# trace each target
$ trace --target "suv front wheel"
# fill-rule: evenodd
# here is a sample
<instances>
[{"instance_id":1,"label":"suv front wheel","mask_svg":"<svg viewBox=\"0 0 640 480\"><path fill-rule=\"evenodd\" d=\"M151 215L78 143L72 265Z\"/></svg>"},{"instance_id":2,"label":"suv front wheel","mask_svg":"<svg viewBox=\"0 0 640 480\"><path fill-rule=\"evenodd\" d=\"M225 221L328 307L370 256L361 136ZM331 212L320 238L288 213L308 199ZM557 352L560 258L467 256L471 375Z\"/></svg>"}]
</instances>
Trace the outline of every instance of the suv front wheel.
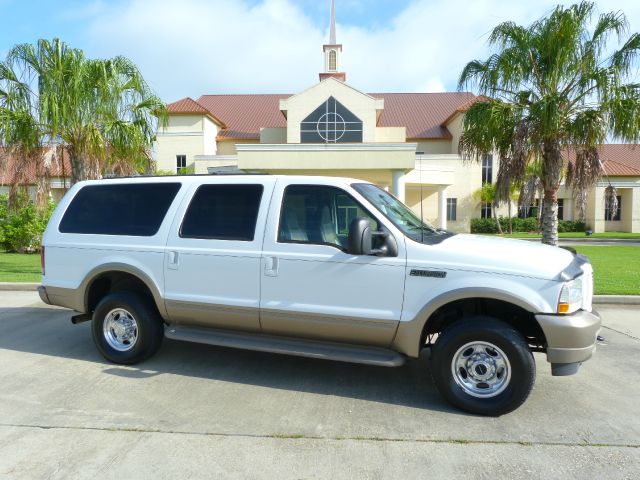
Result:
<instances>
[{"instance_id":1,"label":"suv front wheel","mask_svg":"<svg viewBox=\"0 0 640 480\"><path fill-rule=\"evenodd\" d=\"M134 293L121 291L112 293L104 297L97 306L93 314L92 327L93 339L100 353L108 360L115 363L128 365L138 363L152 356L160 347L164 334L164 327L162 321L155 308L149 301Z\"/></svg>"},{"instance_id":2,"label":"suv front wheel","mask_svg":"<svg viewBox=\"0 0 640 480\"><path fill-rule=\"evenodd\" d=\"M506 323L488 316L476 316L453 323L441 333L432 350L431 361L431 371L434 382L441 394L453 405L468 412L485 415L496 416L511 412L521 405L527 398L535 381L535 361L527 343L521 334Z\"/></svg>"}]
</instances>

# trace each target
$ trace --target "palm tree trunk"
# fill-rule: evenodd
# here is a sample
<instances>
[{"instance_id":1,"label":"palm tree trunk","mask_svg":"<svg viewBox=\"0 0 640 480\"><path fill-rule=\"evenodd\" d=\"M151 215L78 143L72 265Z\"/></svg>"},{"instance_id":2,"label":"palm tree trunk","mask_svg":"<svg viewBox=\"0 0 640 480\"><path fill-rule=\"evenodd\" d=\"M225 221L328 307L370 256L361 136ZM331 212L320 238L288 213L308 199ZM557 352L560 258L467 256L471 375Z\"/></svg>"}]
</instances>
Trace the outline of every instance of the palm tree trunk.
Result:
<instances>
[{"instance_id":1,"label":"palm tree trunk","mask_svg":"<svg viewBox=\"0 0 640 480\"><path fill-rule=\"evenodd\" d=\"M70 183L73 185L78 182L89 179L89 174L87 166L87 162L85 158L74 149L70 146L68 151L71 167Z\"/></svg>"},{"instance_id":2,"label":"palm tree trunk","mask_svg":"<svg viewBox=\"0 0 640 480\"><path fill-rule=\"evenodd\" d=\"M558 141L549 140L544 142L543 151L543 157L542 174L541 178L544 191L544 195L542 217L542 243L556 246L558 242L558 208L557 195L560 184L562 168L562 161L560 147Z\"/></svg>"},{"instance_id":3,"label":"palm tree trunk","mask_svg":"<svg viewBox=\"0 0 640 480\"><path fill-rule=\"evenodd\" d=\"M508 216L509 234L511 234L513 233L512 224L512 210L511 199L509 199L508 204Z\"/></svg>"},{"instance_id":4,"label":"palm tree trunk","mask_svg":"<svg viewBox=\"0 0 640 480\"><path fill-rule=\"evenodd\" d=\"M494 217L496 221L498 233L502 235L503 233L499 219L497 215L496 206L495 204L492 204L491 207L493 214Z\"/></svg>"}]
</instances>

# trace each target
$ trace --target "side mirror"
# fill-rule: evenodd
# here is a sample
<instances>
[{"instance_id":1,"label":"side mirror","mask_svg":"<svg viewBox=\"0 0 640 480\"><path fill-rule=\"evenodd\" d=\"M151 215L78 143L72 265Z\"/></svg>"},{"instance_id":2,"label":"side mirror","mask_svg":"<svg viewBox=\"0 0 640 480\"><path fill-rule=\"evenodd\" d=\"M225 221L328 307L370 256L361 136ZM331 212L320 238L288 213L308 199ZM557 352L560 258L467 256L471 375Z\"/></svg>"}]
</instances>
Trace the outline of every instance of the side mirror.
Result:
<instances>
[{"instance_id":1,"label":"side mirror","mask_svg":"<svg viewBox=\"0 0 640 480\"><path fill-rule=\"evenodd\" d=\"M350 224L348 239L348 252L353 255L366 255L389 256L394 257L398 255L397 246L396 242L393 236L386 232L371 231L371 220L361 217L355 217ZM382 241L379 248L373 248L373 238L380 237Z\"/></svg>"}]
</instances>

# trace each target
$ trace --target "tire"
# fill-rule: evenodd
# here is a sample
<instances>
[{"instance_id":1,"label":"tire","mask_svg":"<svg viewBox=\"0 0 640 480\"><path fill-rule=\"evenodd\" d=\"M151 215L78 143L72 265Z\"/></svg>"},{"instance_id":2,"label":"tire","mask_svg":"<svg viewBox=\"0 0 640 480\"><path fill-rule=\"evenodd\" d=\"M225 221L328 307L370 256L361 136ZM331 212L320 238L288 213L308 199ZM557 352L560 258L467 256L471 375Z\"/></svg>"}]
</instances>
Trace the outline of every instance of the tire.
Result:
<instances>
[{"instance_id":1,"label":"tire","mask_svg":"<svg viewBox=\"0 0 640 480\"><path fill-rule=\"evenodd\" d=\"M95 345L104 358L114 363L128 365L138 363L149 358L160 348L164 335L164 325L155 307L151 302L136 293L122 291L109 294L100 301L94 312L92 322L92 332Z\"/></svg>"},{"instance_id":2,"label":"tire","mask_svg":"<svg viewBox=\"0 0 640 480\"><path fill-rule=\"evenodd\" d=\"M467 412L489 416L499 416L510 412L522 405L529 395L535 382L536 367L532 354L524 337L511 326L494 318L486 316L474 316L454 323L443 331L432 349L431 364L431 372L434 383L445 399L454 406Z\"/></svg>"}]
</instances>

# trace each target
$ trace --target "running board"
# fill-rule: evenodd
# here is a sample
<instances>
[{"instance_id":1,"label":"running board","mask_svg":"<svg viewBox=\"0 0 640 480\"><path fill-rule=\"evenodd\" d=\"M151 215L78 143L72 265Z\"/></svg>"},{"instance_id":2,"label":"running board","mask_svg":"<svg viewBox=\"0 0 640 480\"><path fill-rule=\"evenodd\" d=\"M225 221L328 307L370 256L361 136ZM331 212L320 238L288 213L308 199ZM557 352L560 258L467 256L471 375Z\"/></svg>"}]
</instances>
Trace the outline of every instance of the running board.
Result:
<instances>
[{"instance_id":1,"label":"running board","mask_svg":"<svg viewBox=\"0 0 640 480\"><path fill-rule=\"evenodd\" d=\"M171 339L234 348L330 360L389 367L403 366L406 358L398 353L388 349L330 342L274 336L254 333L246 333L215 329L180 326L170 326L165 331L165 336Z\"/></svg>"}]
</instances>

